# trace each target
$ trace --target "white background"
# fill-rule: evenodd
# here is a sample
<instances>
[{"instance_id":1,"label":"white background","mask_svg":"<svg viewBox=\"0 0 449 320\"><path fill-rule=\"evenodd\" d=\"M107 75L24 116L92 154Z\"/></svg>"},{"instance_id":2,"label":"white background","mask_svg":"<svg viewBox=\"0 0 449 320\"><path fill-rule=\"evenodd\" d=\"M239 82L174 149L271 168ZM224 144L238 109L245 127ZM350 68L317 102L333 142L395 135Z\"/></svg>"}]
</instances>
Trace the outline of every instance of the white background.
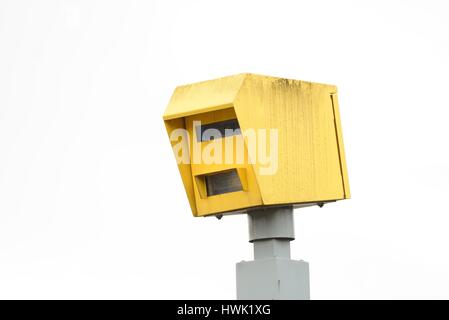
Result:
<instances>
[{"instance_id":1,"label":"white background","mask_svg":"<svg viewBox=\"0 0 449 320\"><path fill-rule=\"evenodd\" d=\"M449 298L449 111L448 94L449 54L449 10L447 1L253 1L0 1L0 298L235 298L235 262L252 259L245 215L222 218L192 218L161 117L176 85L247 72L335 84L338 88L352 199L296 211L296 239L292 244L292 257L310 262L312 299Z\"/></svg>"}]
</instances>

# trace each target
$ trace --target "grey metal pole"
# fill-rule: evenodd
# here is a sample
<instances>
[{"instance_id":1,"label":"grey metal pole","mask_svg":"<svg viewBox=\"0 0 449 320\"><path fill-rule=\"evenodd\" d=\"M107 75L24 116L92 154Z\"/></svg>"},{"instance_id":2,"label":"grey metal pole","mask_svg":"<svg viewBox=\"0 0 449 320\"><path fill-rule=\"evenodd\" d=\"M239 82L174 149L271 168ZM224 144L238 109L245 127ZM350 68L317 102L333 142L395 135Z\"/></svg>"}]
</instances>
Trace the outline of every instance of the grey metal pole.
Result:
<instances>
[{"instance_id":1,"label":"grey metal pole","mask_svg":"<svg viewBox=\"0 0 449 320\"><path fill-rule=\"evenodd\" d=\"M249 235L249 240L254 246L254 260L241 262L236 264L237 286L237 299L301 299L305 300L310 299L309 272L308 262L290 260L290 241L294 240L293 206L263 208L248 211Z\"/></svg>"}]
</instances>

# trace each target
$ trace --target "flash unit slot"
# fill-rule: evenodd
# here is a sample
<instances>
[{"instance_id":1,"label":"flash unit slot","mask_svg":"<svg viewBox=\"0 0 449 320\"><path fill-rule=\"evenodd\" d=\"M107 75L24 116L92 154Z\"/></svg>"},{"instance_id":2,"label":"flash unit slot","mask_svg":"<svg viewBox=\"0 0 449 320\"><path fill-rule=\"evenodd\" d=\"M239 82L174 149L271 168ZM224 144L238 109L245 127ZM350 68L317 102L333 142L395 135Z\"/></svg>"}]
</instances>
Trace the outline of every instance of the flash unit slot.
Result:
<instances>
[{"instance_id":1,"label":"flash unit slot","mask_svg":"<svg viewBox=\"0 0 449 320\"><path fill-rule=\"evenodd\" d=\"M227 171L211 174L205 176L205 182L206 186L207 196L212 196L227 193L241 191L243 190L242 184L236 169L232 169Z\"/></svg>"},{"instance_id":2,"label":"flash unit slot","mask_svg":"<svg viewBox=\"0 0 449 320\"><path fill-rule=\"evenodd\" d=\"M245 176L243 172L240 172L236 169L229 169L231 170L222 171L196 176L196 180L199 193L202 198L240 191L244 191L246 186L245 181ZM240 179L244 179L243 181Z\"/></svg>"}]
</instances>

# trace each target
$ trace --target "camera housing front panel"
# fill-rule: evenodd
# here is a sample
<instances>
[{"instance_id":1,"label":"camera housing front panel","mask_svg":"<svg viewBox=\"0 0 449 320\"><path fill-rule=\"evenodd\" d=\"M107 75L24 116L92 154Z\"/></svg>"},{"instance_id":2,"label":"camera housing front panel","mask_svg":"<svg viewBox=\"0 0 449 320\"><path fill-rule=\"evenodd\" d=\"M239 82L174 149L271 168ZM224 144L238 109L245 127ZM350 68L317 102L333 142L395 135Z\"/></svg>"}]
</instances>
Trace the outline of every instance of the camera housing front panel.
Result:
<instances>
[{"instance_id":1,"label":"camera housing front panel","mask_svg":"<svg viewBox=\"0 0 449 320\"><path fill-rule=\"evenodd\" d=\"M249 163L249 159L243 135L240 130L234 109L232 107L220 110L203 113L191 116L185 118L186 127L190 137L190 149L191 171L194 188L196 207L198 215L229 212L262 205L259 188L252 167ZM219 134L220 137L213 137L213 133ZM194 159L194 153L201 156ZM213 189L219 189L217 193ZM221 154L216 154L217 150Z\"/></svg>"}]
</instances>

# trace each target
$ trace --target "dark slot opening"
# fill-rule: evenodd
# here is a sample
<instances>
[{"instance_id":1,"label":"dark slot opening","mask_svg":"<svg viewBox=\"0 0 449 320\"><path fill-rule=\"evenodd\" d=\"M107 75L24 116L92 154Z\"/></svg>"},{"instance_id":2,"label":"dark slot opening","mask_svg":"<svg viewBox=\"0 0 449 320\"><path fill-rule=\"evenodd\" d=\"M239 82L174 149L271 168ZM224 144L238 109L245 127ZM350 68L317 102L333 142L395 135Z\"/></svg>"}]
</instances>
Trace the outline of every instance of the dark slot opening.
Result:
<instances>
[{"instance_id":1,"label":"dark slot opening","mask_svg":"<svg viewBox=\"0 0 449 320\"><path fill-rule=\"evenodd\" d=\"M225 171L208 175L205 176L206 188L207 192L207 196L211 196L216 195L233 192L239 191L243 191L242 185L240 180L236 168L231 170Z\"/></svg>"},{"instance_id":2,"label":"dark slot opening","mask_svg":"<svg viewBox=\"0 0 449 320\"><path fill-rule=\"evenodd\" d=\"M239 124L237 119L228 120L197 126L196 131L197 141L200 142L214 140L212 139L217 138L216 134L221 138L229 136L237 135L241 133ZM208 130L213 129L215 130Z\"/></svg>"}]
</instances>

